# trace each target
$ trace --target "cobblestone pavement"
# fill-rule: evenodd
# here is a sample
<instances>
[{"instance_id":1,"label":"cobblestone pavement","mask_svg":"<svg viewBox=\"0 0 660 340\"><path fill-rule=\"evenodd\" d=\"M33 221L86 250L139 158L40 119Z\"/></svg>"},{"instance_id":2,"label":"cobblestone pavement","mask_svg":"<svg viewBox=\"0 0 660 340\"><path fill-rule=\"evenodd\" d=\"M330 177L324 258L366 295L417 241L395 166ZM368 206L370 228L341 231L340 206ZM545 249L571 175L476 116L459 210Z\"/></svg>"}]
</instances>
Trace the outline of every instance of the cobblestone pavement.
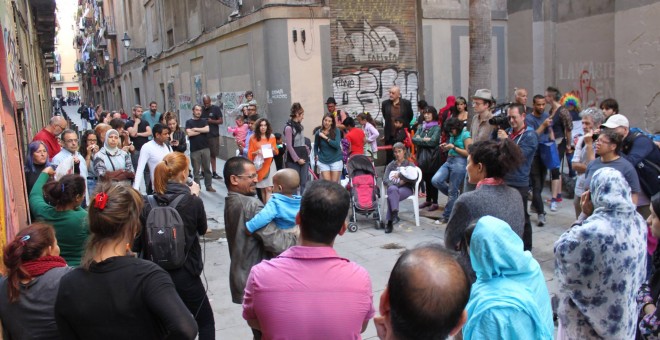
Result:
<instances>
[{"instance_id":1,"label":"cobblestone pavement","mask_svg":"<svg viewBox=\"0 0 660 340\"><path fill-rule=\"evenodd\" d=\"M376 230L374 221L358 215L358 231L354 233L346 233L336 239L335 246L338 254L365 267L370 273L374 295L374 306L377 310L381 293L385 287L392 267L402 251L422 243L437 242L444 244L445 225L434 225L434 220L441 214L442 210L430 213L422 210L419 227L415 226L411 200L407 200L401 204L400 213L401 223L396 225L392 234L384 234L383 230ZM223 181L214 179L214 187L218 193L201 192L201 198L204 200L209 226L213 231L207 235L203 248L205 257L205 270L203 278L208 288L208 294L215 314L216 334L219 339L250 339L252 335L250 329L242 318L242 306L232 303L229 288L229 259L227 245L224 235L224 201L227 191ZM573 200L565 199L557 212L550 212L547 207L547 224L543 227L536 227L537 216L532 214L533 232L533 254L542 267L551 295L556 293L557 287L554 278L553 243L570 225L574 220ZM370 323L366 331L362 334L364 339L377 339L374 325ZM74 121L79 118L73 107L65 107ZM222 169L224 162L218 159L218 169ZM441 195L440 206L444 205L446 198ZM549 197L549 191L544 191L544 198Z\"/></svg>"}]
</instances>

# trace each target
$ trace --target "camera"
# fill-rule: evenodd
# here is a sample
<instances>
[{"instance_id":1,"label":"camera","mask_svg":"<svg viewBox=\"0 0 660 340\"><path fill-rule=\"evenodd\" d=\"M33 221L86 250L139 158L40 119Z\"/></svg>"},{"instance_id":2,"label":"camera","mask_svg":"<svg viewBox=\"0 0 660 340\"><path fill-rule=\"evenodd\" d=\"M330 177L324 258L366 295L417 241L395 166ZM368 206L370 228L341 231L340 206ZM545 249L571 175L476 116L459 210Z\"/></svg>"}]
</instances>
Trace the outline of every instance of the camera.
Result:
<instances>
[{"instance_id":1,"label":"camera","mask_svg":"<svg viewBox=\"0 0 660 340\"><path fill-rule=\"evenodd\" d=\"M497 126L498 128L505 129L509 127L508 115L501 115L490 118L487 122L491 125Z\"/></svg>"}]
</instances>

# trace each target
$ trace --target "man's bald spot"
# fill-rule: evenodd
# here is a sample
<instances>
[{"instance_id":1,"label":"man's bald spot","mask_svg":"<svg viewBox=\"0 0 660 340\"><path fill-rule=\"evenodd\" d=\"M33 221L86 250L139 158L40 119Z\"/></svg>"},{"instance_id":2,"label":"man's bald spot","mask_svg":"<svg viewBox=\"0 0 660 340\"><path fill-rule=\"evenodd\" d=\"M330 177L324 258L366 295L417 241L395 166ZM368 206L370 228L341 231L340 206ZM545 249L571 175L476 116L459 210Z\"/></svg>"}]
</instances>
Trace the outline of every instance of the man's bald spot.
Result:
<instances>
[{"instance_id":1,"label":"man's bald spot","mask_svg":"<svg viewBox=\"0 0 660 340\"><path fill-rule=\"evenodd\" d=\"M61 126L63 122L64 123L67 121L61 116L54 116L50 118L49 125L54 126Z\"/></svg>"},{"instance_id":2,"label":"man's bald spot","mask_svg":"<svg viewBox=\"0 0 660 340\"><path fill-rule=\"evenodd\" d=\"M400 94L400 89L399 87L395 85L396 86L393 86L389 89L392 91L397 94Z\"/></svg>"},{"instance_id":3,"label":"man's bald spot","mask_svg":"<svg viewBox=\"0 0 660 340\"><path fill-rule=\"evenodd\" d=\"M297 171L289 168L285 168L277 171L273 178L274 185L282 185L282 192L285 194L291 194L297 191L300 184L300 179Z\"/></svg>"},{"instance_id":4,"label":"man's bald spot","mask_svg":"<svg viewBox=\"0 0 660 340\"><path fill-rule=\"evenodd\" d=\"M401 262L400 270L406 273L410 280L410 286L415 288L418 293L419 303L427 303L431 302L430 297L436 294L453 296L454 294L459 292L461 288L468 284L466 275L463 269L460 265L451 255L437 251L431 248L419 248L411 251L409 255Z\"/></svg>"}]
</instances>

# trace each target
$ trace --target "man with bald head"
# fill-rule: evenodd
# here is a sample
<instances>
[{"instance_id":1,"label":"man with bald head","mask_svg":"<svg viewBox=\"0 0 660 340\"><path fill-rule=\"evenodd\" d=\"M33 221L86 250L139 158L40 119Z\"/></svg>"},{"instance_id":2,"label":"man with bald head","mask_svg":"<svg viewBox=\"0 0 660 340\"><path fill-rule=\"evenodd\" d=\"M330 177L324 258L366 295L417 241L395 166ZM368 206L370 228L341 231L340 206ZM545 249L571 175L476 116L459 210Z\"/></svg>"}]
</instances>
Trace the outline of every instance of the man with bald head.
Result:
<instances>
[{"instance_id":1,"label":"man with bald head","mask_svg":"<svg viewBox=\"0 0 660 340\"><path fill-rule=\"evenodd\" d=\"M212 174L212 179L223 179L217 172L216 160L219 154L220 141L219 134L219 125L223 123L223 117L221 109L217 106L211 104L211 98L207 95L203 95L202 100L203 104L202 109L202 114L201 118L207 120L209 127L209 132L207 135L207 139L210 152L210 158Z\"/></svg>"},{"instance_id":2,"label":"man with bald head","mask_svg":"<svg viewBox=\"0 0 660 340\"><path fill-rule=\"evenodd\" d=\"M528 93L526 89L524 88L516 88L514 92L515 97L514 102L523 105L525 108L525 114L527 115L531 113L532 113L533 109L531 107L527 106L528 97Z\"/></svg>"},{"instance_id":3,"label":"man with bald head","mask_svg":"<svg viewBox=\"0 0 660 340\"><path fill-rule=\"evenodd\" d=\"M392 86L389 91L389 99L382 102L382 106L381 111L383 115L384 125L384 137L386 145L392 145L395 143L396 129L394 126L394 121L399 118L403 119L404 123L403 127L409 127L410 123L413 118L413 112L412 105L410 101L401 97L400 88L397 86ZM391 150L388 150L386 156L386 164L389 164L393 159L393 154Z\"/></svg>"},{"instance_id":4,"label":"man with bald head","mask_svg":"<svg viewBox=\"0 0 660 340\"><path fill-rule=\"evenodd\" d=\"M396 263L392 271L386 288L381 296L379 310L381 316L374 318L374 322L379 338L383 340L444 339L458 333L467 319L467 313L465 309L470 296L470 282L463 268L450 253L438 244L429 244L404 252Z\"/></svg>"},{"instance_id":5,"label":"man with bald head","mask_svg":"<svg viewBox=\"0 0 660 340\"><path fill-rule=\"evenodd\" d=\"M68 124L66 120L61 116L53 116L50 120L48 125L46 126L35 135L32 141L42 141L46 146L48 153L48 157L49 161L53 161L51 159L61 151L61 146L58 140L58 136L65 130L68 128Z\"/></svg>"}]
</instances>

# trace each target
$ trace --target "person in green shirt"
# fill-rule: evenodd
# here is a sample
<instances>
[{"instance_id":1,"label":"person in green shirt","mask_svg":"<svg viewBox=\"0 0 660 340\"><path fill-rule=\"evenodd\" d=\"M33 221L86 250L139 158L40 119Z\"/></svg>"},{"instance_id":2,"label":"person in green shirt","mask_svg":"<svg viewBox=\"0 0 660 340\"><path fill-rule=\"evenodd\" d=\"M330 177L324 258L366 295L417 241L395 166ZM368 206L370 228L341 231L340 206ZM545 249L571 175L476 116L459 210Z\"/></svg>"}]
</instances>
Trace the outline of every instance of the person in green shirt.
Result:
<instances>
[{"instance_id":1,"label":"person in green shirt","mask_svg":"<svg viewBox=\"0 0 660 340\"><path fill-rule=\"evenodd\" d=\"M85 195L85 179L77 174L64 175L59 181L46 182L55 172L52 167L46 167L39 176L32 189L29 196L30 209L36 221L41 221L52 225L56 232L56 237L61 250L61 255L70 266L79 266L85 243L89 233L87 211L80 207Z\"/></svg>"}]
</instances>

